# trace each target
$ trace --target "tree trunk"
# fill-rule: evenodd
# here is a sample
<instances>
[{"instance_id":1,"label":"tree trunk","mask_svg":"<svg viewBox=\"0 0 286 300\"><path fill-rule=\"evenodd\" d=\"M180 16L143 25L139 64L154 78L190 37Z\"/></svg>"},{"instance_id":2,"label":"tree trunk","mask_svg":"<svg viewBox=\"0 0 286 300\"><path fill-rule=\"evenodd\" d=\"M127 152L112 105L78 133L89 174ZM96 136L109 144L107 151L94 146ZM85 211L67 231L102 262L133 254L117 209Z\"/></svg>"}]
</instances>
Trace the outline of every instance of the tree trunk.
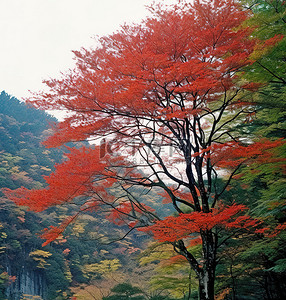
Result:
<instances>
[{"instance_id":1,"label":"tree trunk","mask_svg":"<svg viewBox=\"0 0 286 300\"><path fill-rule=\"evenodd\" d=\"M210 270L205 270L199 277L199 299L202 300L214 300L214 267L213 270L209 269Z\"/></svg>"},{"instance_id":2,"label":"tree trunk","mask_svg":"<svg viewBox=\"0 0 286 300\"><path fill-rule=\"evenodd\" d=\"M204 264L198 275L199 281L199 300L214 300L214 284L215 278L216 258L217 242L217 238L215 234L210 230L201 231L203 255Z\"/></svg>"},{"instance_id":3,"label":"tree trunk","mask_svg":"<svg viewBox=\"0 0 286 300\"><path fill-rule=\"evenodd\" d=\"M176 252L186 257L189 262L191 267L196 273L198 277L199 281L199 300L214 300L214 296L215 292L214 290L215 274L216 265L217 243L217 235L210 230L201 230L203 256L202 259L202 264L189 252L185 246L183 241L181 239L173 244Z\"/></svg>"}]
</instances>

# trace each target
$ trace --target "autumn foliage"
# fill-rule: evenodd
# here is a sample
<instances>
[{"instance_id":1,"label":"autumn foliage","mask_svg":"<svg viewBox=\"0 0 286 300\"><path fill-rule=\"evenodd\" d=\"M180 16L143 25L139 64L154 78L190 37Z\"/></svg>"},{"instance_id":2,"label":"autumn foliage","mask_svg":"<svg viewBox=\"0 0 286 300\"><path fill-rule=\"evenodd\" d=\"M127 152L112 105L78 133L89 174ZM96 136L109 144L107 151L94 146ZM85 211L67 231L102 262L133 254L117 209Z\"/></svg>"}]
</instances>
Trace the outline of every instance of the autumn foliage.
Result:
<instances>
[{"instance_id":1,"label":"autumn foliage","mask_svg":"<svg viewBox=\"0 0 286 300\"><path fill-rule=\"evenodd\" d=\"M200 299L212 299L205 296L213 294L214 273L216 262L218 236L215 228L220 226L226 229L258 227L260 222L245 215L247 207L234 202L231 206L218 205L221 196L229 185L236 172L244 164L273 162L273 149L284 144L283 140L253 140L251 136L241 136L236 126L250 121L255 112L255 103L248 96L250 91L260 86L239 80L238 72L255 61L255 50L262 46L270 47L279 41L279 37L262 42L250 35L254 29L243 25L249 16L234 0L219 0L201 1L197 0L191 4L180 1L169 9L161 5L152 7L153 16L138 25L125 25L116 33L99 39L97 49L74 51L77 66L60 79L52 79L45 81L50 91L37 93L27 101L34 106L46 110L63 110L69 112L65 120L54 126L54 134L44 142L47 147L57 147L72 141L109 139L110 153L103 157L99 147L70 148L65 161L56 167L56 171L46 178L47 188L30 191L24 188L14 191L6 191L6 195L16 203L40 212L50 206L85 199L85 203L80 205L79 212L93 208L119 225L126 224L132 229L149 226L143 231L152 231L156 239L173 243L177 252L186 257L200 280ZM147 191L154 188L161 189L165 195L164 203L172 203L176 215L161 220L156 211L133 195L134 187L142 187ZM205 263L202 268L184 243L184 238L189 237L194 233L200 235ZM57 228L53 227L42 235L50 242L60 234L70 221L68 220ZM122 192L110 192L115 187ZM221 177L224 184L219 184Z\"/></svg>"},{"instance_id":2,"label":"autumn foliage","mask_svg":"<svg viewBox=\"0 0 286 300\"><path fill-rule=\"evenodd\" d=\"M171 216L164 219L165 220L158 221L153 225L139 230L150 231L153 233L155 239L161 242L174 242L184 238L191 237L195 238L201 230L211 230L217 226L223 227L227 229L236 228L254 228L261 224L261 221L252 218L246 215L241 215L242 212L248 209L245 205L232 204L234 205L226 207L221 206L219 209L215 209L210 213L196 212L181 214L177 217Z\"/></svg>"},{"instance_id":3,"label":"autumn foliage","mask_svg":"<svg viewBox=\"0 0 286 300\"><path fill-rule=\"evenodd\" d=\"M19 205L27 206L32 210L39 212L53 205L57 205L71 201L76 197L81 196L93 190L94 179L97 175L104 176L104 170L105 164L98 162L99 154L99 149L90 149L85 147L79 148L81 149L70 148L70 153L66 153L67 160L62 163L63 164L56 165L56 171L45 177L47 184L46 188L39 190L29 190L24 187L14 192L12 191L7 191L9 198ZM104 181L105 187L111 186L115 181L109 178L110 179ZM108 171L105 175L111 175ZM87 202L84 206L88 206Z\"/></svg>"}]
</instances>

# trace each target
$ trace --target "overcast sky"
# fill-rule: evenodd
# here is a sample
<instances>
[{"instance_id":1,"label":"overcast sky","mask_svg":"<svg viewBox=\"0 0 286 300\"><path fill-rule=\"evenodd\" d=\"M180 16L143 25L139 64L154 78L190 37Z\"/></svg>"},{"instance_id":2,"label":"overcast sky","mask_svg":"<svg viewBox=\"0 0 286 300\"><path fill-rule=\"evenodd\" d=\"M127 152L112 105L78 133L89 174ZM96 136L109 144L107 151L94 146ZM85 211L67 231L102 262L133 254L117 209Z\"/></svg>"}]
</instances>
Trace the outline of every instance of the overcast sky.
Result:
<instances>
[{"instance_id":1,"label":"overcast sky","mask_svg":"<svg viewBox=\"0 0 286 300\"><path fill-rule=\"evenodd\" d=\"M124 23L138 22L149 13L144 5L150 5L154 0L0 0L0 91L4 90L11 95L20 99L29 95L28 90L37 91L43 87L42 80L51 77L58 77L60 71L64 71L73 66L73 55L71 50L79 50L82 46L87 47L94 45L92 37L106 35L115 31ZM163 0L167 4L176 2L174 0Z\"/></svg>"}]
</instances>

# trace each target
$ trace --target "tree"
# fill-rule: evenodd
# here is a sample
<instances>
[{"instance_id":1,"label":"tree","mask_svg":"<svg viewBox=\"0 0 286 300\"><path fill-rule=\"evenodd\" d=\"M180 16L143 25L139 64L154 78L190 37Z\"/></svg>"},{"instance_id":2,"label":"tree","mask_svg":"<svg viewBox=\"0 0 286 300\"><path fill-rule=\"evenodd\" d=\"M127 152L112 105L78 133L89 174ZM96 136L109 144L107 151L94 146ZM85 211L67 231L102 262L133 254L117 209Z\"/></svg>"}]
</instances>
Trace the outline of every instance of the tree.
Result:
<instances>
[{"instance_id":1,"label":"tree","mask_svg":"<svg viewBox=\"0 0 286 300\"><path fill-rule=\"evenodd\" d=\"M248 126L248 131L252 136L265 137L273 140L279 138L285 138L285 106L286 84L286 64L285 60L286 40L286 21L285 17L286 9L286 2L275 0L271 1L259 0L244 1L252 10L254 14L252 18L248 20L248 24L254 24L259 25L256 29L253 34L261 38L273 38L278 34L283 34L284 36L275 46L270 49L258 47L254 53L256 58L256 62L245 70L244 78L251 81L261 82L261 86L254 94L256 101L256 113L252 121L252 126ZM283 166L279 165L284 163L283 158L285 159L285 151L284 147L279 147L275 149L275 157L281 159L274 164L259 166L256 168L256 172L248 173L246 177L248 183L255 180L260 181L265 188L261 191L262 195L259 207L261 212L271 210L276 219L283 221L285 218L285 202L282 198L284 186L284 177Z\"/></svg>"},{"instance_id":2,"label":"tree","mask_svg":"<svg viewBox=\"0 0 286 300\"><path fill-rule=\"evenodd\" d=\"M180 255L176 255L171 244L163 243L153 242L145 250L140 253L140 265L147 265L154 271L154 275L150 279L151 290L157 293L159 298L166 299L170 296L176 299L192 299L191 296L195 299L197 295L198 288L198 284L193 270L190 270L188 262ZM201 248L197 244L197 251L200 252ZM192 247L192 254L196 250Z\"/></svg>"},{"instance_id":3,"label":"tree","mask_svg":"<svg viewBox=\"0 0 286 300\"><path fill-rule=\"evenodd\" d=\"M111 260L104 260L94 264L85 264L83 267L83 272L85 277L90 278L94 277L96 275L101 275L105 277L111 277L112 279L112 273L113 273L118 270L121 266L121 265L118 259L115 259Z\"/></svg>"},{"instance_id":4,"label":"tree","mask_svg":"<svg viewBox=\"0 0 286 300\"><path fill-rule=\"evenodd\" d=\"M286 228L285 219L285 144L272 150L276 160L271 163L254 164L243 169L243 175L240 179L248 186L251 211L252 215L264 220L265 227L274 228L274 233L270 235L266 233L257 238L240 243L241 250L236 253L232 252L230 261L237 257L233 270L237 269L236 283L239 295L243 298L243 293L249 297L250 291L243 291L243 286L240 282L247 280L247 286L257 291L254 297L258 298L264 295L268 299L285 299L285 278L286 274L285 253L285 234L282 230ZM248 134L249 138L268 138L272 140L285 137L285 117L286 67L285 58L286 40L285 36L286 32L286 2L277 0L248 0L243 2L252 11L253 15L247 22L248 25L256 25L253 36L266 40L279 34L284 36L274 47L269 48L257 47L252 56L256 58L256 62L244 69L243 78L249 81L260 82L260 87L252 95L256 103L256 112L248 121L246 128L242 127ZM255 289L249 278L255 279L254 283L258 284L261 288ZM226 278L230 278L227 273ZM247 272L248 276L244 277Z\"/></svg>"},{"instance_id":5,"label":"tree","mask_svg":"<svg viewBox=\"0 0 286 300\"><path fill-rule=\"evenodd\" d=\"M111 291L115 294L107 297L102 298L105 300L126 300L130 299L135 300L142 300L146 299L142 294L144 293L143 292L140 288L132 286L131 284L127 283L121 283L112 288Z\"/></svg>"},{"instance_id":6,"label":"tree","mask_svg":"<svg viewBox=\"0 0 286 300\"><path fill-rule=\"evenodd\" d=\"M70 217L58 227L50 227L43 235L49 244L80 214L88 210L96 210L118 225L128 225L131 231L138 229L151 232L158 241L171 243L178 254L186 258L198 277L200 299L214 299L214 283L218 248L227 237L220 237L220 227L230 231L234 229L246 231L261 226L260 222L246 215L247 207L241 204L221 205L220 198L229 185L236 171L245 163L249 165L254 161L261 163L270 162L272 149L282 144L283 140L270 141L266 139L256 142L248 140L246 136L239 136L234 126L243 122L254 112L253 103L247 99L245 90L255 89L256 85L238 81L237 72L254 61L251 56L257 47L269 47L279 41L279 36L264 42L251 38L252 28L243 26L243 22L248 18L248 13L240 9L237 3L231 0L197 1L192 4L180 2L169 9L160 5L151 8L154 15L138 25L124 26L117 33L100 39L97 49L76 51L77 65L60 80L52 79L45 82L51 91L37 94L28 102L38 108L48 110L60 109L69 112L64 121L55 126L54 133L45 143L48 147L56 147L71 141L105 139L101 146L72 148L62 164L56 166L56 171L46 178L48 186L40 190L29 190L22 188L15 191L6 190L6 195L20 205L24 205L35 211L42 211L50 206L76 202L80 205L78 214ZM133 195L137 186L144 187L145 196L152 189L161 189L164 193L164 205L173 207L175 214L161 220L159 212ZM202 243L202 251L198 257L187 246ZM115 187L122 188L120 193L109 192ZM224 186L218 185L219 177L224 177Z\"/></svg>"}]
</instances>

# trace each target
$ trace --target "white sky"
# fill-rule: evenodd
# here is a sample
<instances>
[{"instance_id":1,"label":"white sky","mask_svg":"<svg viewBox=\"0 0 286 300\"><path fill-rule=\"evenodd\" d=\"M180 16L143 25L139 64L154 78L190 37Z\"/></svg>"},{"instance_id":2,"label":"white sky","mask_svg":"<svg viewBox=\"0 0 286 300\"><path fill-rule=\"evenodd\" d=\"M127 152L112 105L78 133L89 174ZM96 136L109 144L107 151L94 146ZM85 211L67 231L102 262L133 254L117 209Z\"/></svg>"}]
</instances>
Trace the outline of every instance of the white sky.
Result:
<instances>
[{"instance_id":1,"label":"white sky","mask_svg":"<svg viewBox=\"0 0 286 300\"><path fill-rule=\"evenodd\" d=\"M82 47L88 47L94 45L92 37L106 35L115 31L124 23L138 22L149 13L144 5L150 5L154 0L0 0L0 93L3 89L9 94L20 99L29 95L28 90L35 91L42 89L42 80L51 77L58 77L60 72L73 67L73 55L71 50L78 50ZM174 0L162 0L167 4L177 2Z\"/></svg>"}]
</instances>

